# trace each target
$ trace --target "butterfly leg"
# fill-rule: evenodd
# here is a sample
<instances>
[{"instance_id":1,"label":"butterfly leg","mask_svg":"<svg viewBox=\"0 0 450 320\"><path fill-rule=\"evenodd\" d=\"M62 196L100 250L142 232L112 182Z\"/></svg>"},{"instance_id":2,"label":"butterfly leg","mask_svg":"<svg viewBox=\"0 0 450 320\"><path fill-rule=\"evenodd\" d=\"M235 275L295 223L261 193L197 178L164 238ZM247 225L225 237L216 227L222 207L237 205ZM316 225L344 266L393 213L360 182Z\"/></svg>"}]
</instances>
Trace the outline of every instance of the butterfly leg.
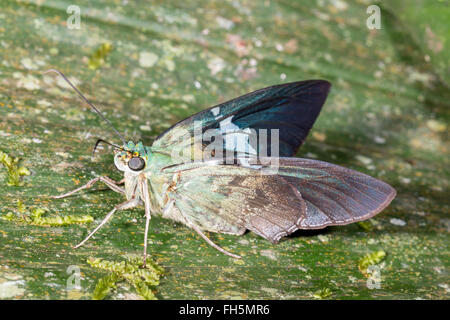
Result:
<instances>
[{"instance_id":1,"label":"butterfly leg","mask_svg":"<svg viewBox=\"0 0 450 320\"><path fill-rule=\"evenodd\" d=\"M133 195L134 196L130 199L122 203L115 206L105 217L101 222L85 239L75 246L74 245L74 249L75 249L81 246L97 232L111 217L116 211L121 210L129 209L134 207L138 205L139 203L139 199L138 199Z\"/></svg>"},{"instance_id":2,"label":"butterfly leg","mask_svg":"<svg viewBox=\"0 0 450 320\"><path fill-rule=\"evenodd\" d=\"M147 256L147 245L148 239L149 223L151 218L150 199L148 187L148 182L145 176L141 176L140 179L141 194L144 202L145 214L146 222L145 226L144 243L143 265L142 267L145 268L146 264Z\"/></svg>"},{"instance_id":3,"label":"butterfly leg","mask_svg":"<svg viewBox=\"0 0 450 320\"><path fill-rule=\"evenodd\" d=\"M117 185L121 184L122 180L118 182L117 182L110 178L105 176L100 176L102 177L98 177L91 180L86 184L76 189L61 195L53 196L51 196L51 198L58 199L70 196L71 195L82 190L91 188L95 183L99 181L103 182L111 189L116 192L120 193L125 194L125 190Z\"/></svg>"},{"instance_id":4,"label":"butterfly leg","mask_svg":"<svg viewBox=\"0 0 450 320\"><path fill-rule=\"evenodd\" d=\"M210 245L214 248L228 256L238 259L241 259L241 256L232 253L222 248L213 242L202 232L198 226L194 224L182 210L177 206L177 207L185 221L187 225L193 229ZM169 202L169 204L166 208L171 204Z\"/></svg>"}]
</instances>

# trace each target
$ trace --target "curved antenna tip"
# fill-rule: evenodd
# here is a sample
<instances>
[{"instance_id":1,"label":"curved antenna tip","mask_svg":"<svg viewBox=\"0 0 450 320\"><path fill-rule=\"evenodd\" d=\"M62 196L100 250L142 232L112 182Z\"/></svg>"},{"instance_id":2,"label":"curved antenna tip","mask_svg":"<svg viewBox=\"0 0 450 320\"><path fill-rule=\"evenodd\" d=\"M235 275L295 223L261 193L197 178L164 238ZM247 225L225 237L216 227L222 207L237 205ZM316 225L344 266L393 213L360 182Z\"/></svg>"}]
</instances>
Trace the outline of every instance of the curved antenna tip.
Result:
<instances>
[{"instance_id":1,"label":"curved antenna tip","mask_svg":"<svg viewBox=\"0 0 450 320\"><path fill-rule=\"evenodd\" d=\"M59 73L57 74L61 74L63 73L59 71L59 70L51 68L52 69L49 69L45 71L42 72L42 74L46 74L52 72Z\"/></svg>"}]
</instances>

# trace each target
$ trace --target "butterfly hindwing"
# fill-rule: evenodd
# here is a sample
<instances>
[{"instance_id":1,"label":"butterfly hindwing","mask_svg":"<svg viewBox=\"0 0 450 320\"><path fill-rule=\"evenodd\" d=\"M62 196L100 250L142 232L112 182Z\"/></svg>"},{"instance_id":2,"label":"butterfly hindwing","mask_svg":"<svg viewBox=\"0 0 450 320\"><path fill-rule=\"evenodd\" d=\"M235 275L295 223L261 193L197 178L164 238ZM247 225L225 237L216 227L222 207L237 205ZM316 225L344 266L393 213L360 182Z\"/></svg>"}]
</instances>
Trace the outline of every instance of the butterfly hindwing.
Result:
<instances>
[{"instance_id":1,"label":"butterfly hindwing","mask_svg":"<svg viewBox=\"0 0 450 320\"><path fill-rule=\"evenodd\" d=\"M177 188L170 192L169 197L179 204L181 210L200 227L210 231L221 232L225 224L229 230L231 225L237 230L248 229L273 242L277 242L280 238L293 232L298 229L317 229L332 225L342 225L370 218L387 206L395 196L395 190L387 184L374 178L355 171L321 161L295 158L280 158L278 174L261 174L261 170L237 165L218 164L213 162L191 163L172 167L165 173L169 174L177 172L180 176Z\"/></svg>"},{"instance_id":2,"label":"butterfly hindwing","mask_svg":"<svg viewBox=\"0 0 450 320\"><path fill-rule=\"evenodd\" d=\"M384 182L359 172L322 161L297 158L280 158L280 165L278 174L283 176L285 180L300 192L306 205L307 216L299 223L299 229L319 229L329 225L343 225L368 219L380 212L394 199L396 192L391 186Z\"/></svg>"},{"instance_id":3,"label":"butterfly hindwing","mask_svg":"<svg viewBox=\"0 0 450 320\"><path fill-rule=\"evenodd\" d=\"M197 140L193 139L195 131L195 123L200 129L202 134L207 130L222 135L224 139L224 150L229 150L237 152L242 156L260 156L258 147L252 140L244 141L244 145L237 145L236 136L246 134L251 130L255 130L258 134L260 129L267 129L270 136L270 129L279 129L279 156L286 157L294 155L302 144L315 121L328 94L331 84L323 80L310 80L273 86L256 91L202 111L174 125L159 136L151 147L171 153L175 150L179 153L188 151L189 157L178 163L192 161L195 150L204 153L205 147L210 141ZM268 151L262 156L271 155L270 144L268 144Z\"/></svg>"},{"instance_id":4,"label":"butterfly hindwing","mask_svg":"<svg viewBox=\"0 0 450 320\"><path fill-rule=\"evenodd\" d=\"M299 192L283 181L282 177L275 175L260 175L257 171L243 167L231 165L209 165L208 162L181 165L183 168L172 168L180 174L180 179L175 190L171 191L168 196L175 201L175 206L181 210L198 226L205 230L223 233L230 229L229 225L235 226L237 230L249 230L271 241L275 242L282 236L290 233L297 229L298 222L305 214L305 204Z\"/></svg>"}]
</instances>

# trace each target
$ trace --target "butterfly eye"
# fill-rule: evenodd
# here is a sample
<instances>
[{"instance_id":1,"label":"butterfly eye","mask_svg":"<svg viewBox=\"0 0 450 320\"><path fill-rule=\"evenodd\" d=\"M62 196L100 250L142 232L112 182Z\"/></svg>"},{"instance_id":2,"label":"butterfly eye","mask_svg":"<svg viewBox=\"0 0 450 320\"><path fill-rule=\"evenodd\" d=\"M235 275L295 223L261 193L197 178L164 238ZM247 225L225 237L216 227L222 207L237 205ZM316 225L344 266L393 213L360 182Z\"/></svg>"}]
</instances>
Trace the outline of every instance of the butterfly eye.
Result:
<instances>
[{"instance_id":1,"label":"butterfly eye","mask_svg":"<svg viewBox=\"0 0 450 320\"><path fill-rule=\"evenodd\" d=\"M128 162L128 166L131 170L135 171L139 171L145 168L145 162L142 158L138 157L133 157L135 158L131 158Z\"/></svg>"}]
</instances>

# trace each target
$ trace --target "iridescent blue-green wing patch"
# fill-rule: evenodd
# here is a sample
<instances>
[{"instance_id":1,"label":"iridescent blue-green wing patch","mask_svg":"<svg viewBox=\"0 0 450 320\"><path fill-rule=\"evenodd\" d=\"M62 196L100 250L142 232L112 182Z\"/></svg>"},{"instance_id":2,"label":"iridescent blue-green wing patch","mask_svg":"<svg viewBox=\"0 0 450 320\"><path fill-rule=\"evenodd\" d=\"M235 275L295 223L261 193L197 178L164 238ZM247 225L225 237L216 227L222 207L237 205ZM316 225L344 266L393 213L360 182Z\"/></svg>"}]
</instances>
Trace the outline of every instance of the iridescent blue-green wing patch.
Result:
<instances>
[{"instance_id":1,"label":"iridescent blue-green wing patch","mask_svg":"<svg viewBox=\"0 0 450 320\"><path fill-rule=\"evenodd\" d=\"M191 149L196 142L191 139L194 135L194 123L199 122L202 132L211 129L224 134L227 130L229 135L233 135L233 131L244 133L251 129L257 130L264 129L279 129L279 156L293 156L302 144L320 112L321 108L327 97L331 84L323 80L310 80L273 86L256 91L202 111L176 124L160 135L152 146L156 148L171 153L174 148L182 150ZM241 156L245 155L260 156L257 144L244 146L244 152L242 146L238 147L232 143L224 143L225 150L239 151ZM194 146L194 148L204 148L208 141L203 141L201 146ZM267 153L262 156L272 155L269 143ZM248 141L248 145L253 142Z\"/></svg>"},{"instance_id":2,"label":"iridescent blue-green wing patch","mask_svg":"<svg viewBox=\"0 0 450 320\"><path fill-rule=\"evenodd\" d=\"M180 179L176 188L169 193L169 198L175 200L178 206L194 221L205 230L221 232L221 226L225 224L233 226L238 230L244 228L250 230L267 239L274 242L298 229L317 229L332 225L342 225L370 218L385 208L395 196L395 190L384 182L358 172L320 161L292 158L280 158L279 174L271 175L262 175L261 170L242 166L217 164L213 162L193 163L172 167L165 173L172 174L179 171Z\"/></svg>"}]
</instances>

